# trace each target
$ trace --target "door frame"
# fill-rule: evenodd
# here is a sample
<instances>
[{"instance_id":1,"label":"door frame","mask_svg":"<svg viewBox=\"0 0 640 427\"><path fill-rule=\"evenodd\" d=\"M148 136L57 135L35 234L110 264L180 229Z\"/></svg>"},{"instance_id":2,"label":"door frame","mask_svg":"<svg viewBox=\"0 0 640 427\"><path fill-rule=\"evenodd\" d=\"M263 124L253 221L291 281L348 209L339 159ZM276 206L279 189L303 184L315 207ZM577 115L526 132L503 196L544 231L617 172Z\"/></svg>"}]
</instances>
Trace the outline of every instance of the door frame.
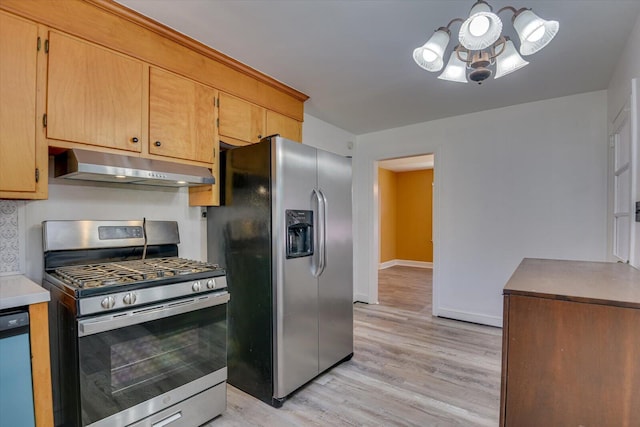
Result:
<instances>
[{"instance_id":1,"label":"door frame","mask_svg":"<svg viewBox=\"0 0 640 427\"><path fill-rule=\"evenodd\" d=\"M372 175L368 190L371 196L367 209L371 213L369 227L367 227L371 237L371 243L368 249L366 269L368 291L365 302L372 304L378 304L378 277L380 233L379 209L378 174L378 162L390 158L389 156L379 155L367 160L367 166ZM439 178L442 173L440 166L442 153L438 146L433 149L425 148L413 151L392 157L410 157L433 153L434 158L432 224L433 254L433 282L432 314L437 317L439 313L439 289L440 283L439 274L440 244L440 226L439 228L441 182ZM356 294L356 300L361 300Z\"/></svg>"}]
</instances>

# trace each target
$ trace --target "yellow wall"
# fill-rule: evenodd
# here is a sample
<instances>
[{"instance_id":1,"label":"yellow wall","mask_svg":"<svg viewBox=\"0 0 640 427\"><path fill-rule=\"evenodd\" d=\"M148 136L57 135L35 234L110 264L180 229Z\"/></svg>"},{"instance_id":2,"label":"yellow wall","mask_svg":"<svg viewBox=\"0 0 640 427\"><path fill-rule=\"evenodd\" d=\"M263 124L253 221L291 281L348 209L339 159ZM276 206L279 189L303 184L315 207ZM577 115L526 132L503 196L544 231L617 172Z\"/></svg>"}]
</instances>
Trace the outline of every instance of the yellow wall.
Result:
<instances>
[{"instance_id":1,"label":"yellow wall","mask_svg":"<svg viewBox=\"0 0 640 427\"><path fill-rule=\"evenodd\" d=\"M396 174L389 170L379 168L378 179L379 206L380 224L380 246L379 251L380 263L396 259Z\"/></svg>"},{"instance_id":2,"label":"yellow wall","mask_svg":"<svg viewBox=\"0 0 640 427\"><path fill-rule=\"evenodd\" d=\"M396 259L407 260L433 262L432 227L432 197L433 169L397 173L396 204Z\"/></svg>"},{"instance_id":3,"label":"yellow wall","mask_svg":"<svg viewBox=\"0 0 640 427\"><path fill-rule=\"evenodd\" d=\"M428 262L433 262L432 225L432 211L433 169L396 173L379 167L378 181L380 224L380 246L379 250L381 263L395 259Z\"/></svg>"}]
</instances>

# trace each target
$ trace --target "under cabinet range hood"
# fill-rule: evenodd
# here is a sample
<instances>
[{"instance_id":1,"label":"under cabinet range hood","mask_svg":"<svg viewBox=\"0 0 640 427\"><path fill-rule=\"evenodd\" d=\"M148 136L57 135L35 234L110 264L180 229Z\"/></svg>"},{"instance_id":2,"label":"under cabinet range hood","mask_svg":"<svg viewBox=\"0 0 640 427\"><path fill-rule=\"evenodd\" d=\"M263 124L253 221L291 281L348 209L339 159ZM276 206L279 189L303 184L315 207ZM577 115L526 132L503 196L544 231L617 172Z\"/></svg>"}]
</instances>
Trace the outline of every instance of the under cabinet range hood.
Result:
<instances>
[{"instance_id":1,"label":"under cabinet range hood","mask_svg":"<svg viewBox=\"0 0 640 427\"><path fill-rule=\"evenodd\" d=\"M181 187L214 184L215 180L209 169L204 167L151 159L78 149L73 148L55 156L54 163L54 176L68 179L93 181L171 187Z\"/></svg>"}]
</instances>

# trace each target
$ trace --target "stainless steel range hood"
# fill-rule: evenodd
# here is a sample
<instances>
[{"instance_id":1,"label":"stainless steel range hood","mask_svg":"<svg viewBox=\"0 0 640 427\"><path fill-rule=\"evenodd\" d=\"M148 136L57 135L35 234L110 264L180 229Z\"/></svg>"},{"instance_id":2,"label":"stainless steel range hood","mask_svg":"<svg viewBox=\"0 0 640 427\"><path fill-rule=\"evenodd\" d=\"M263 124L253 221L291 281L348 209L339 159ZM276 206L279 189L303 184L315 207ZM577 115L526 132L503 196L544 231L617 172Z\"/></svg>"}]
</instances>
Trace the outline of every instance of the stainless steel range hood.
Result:
<instances>
[{"instance_id":1,"label":"stainless steel range hood","mask_svg":"<svg viewBox=\"0 0 640 427\"><path fill-rule=\"evenodd\" d=\"M91 151L80 149L71 149L56 156L54 160L55 176L68 179L160 186L171 187L178 187L214 184L215 180L210 171L204 167L136 157Z\"/></svg>"}]
</instances>

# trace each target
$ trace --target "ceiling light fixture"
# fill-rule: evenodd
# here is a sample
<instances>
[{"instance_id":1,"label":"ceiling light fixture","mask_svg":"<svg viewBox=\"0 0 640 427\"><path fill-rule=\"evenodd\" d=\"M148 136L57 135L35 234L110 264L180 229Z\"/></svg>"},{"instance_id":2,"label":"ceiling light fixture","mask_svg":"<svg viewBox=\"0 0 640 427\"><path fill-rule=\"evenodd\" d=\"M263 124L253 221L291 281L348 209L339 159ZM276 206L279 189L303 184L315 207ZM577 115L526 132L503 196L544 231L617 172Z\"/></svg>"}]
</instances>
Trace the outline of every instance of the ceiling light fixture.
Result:
<instances>
[{"instance_id":1,"label":"ceiling light fixture","mask_svg":"<svg viewBox=\"0 0 640 427\"><path fill-rule=\"evenodd\" d=\"M521 57L536 53L546 46L557 34L560 24L556 21L547 21L540 18L528 8L518 9L507 5L494 14L492 8L485 0L478 0L471 9L468 19L458 18L454 19L445 27L438 28L430 39L422 46L413 51L414 61L422 68L431 72L437 72L443 69L445 52L449 43L451 34L450 27L454 22L462 22L458 36L459 44L454 47L444 71L438 76L439 79L467 83L469 79L480 84L494 73L489 67L495 65L495 79L499 78L530 64ZM512 24L520 40L519 54L509 37L502 35L502 22L497 15L506 10L513 12Z\"/></svg>"}]
</instances>

